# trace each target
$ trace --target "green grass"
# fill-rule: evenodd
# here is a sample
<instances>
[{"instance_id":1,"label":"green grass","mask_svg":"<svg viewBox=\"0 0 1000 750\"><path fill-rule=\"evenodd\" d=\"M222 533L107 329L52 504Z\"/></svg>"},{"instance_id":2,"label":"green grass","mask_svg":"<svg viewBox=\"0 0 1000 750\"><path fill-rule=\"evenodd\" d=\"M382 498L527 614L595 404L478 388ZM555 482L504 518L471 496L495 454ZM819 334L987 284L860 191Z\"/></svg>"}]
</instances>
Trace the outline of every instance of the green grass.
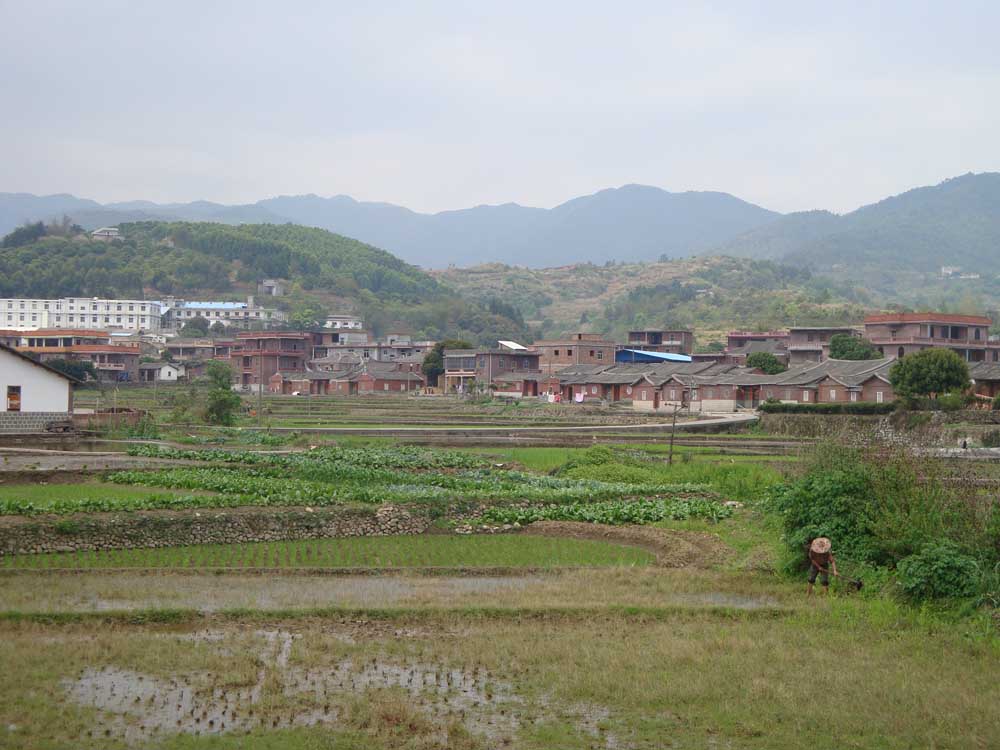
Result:
<instances>
[{"instance_id":1,"label":"green grass","mask_svg":"<svg viewBox=\"0 0 1000 750\"><path fill-rule=\"evenodd\" d=\"M476 567L545 568L572 566L592 566L649 565L653 560L652 554L636 548L594 541L514 535L477 536L428 535L424 536L367 537L224 545L201 545L153 549L133 549L28 555L0 558L0 569L43 569L56 568L79 569L132 568L277 568L294 567L317 568Z\"/></svg>"}]
</instances>

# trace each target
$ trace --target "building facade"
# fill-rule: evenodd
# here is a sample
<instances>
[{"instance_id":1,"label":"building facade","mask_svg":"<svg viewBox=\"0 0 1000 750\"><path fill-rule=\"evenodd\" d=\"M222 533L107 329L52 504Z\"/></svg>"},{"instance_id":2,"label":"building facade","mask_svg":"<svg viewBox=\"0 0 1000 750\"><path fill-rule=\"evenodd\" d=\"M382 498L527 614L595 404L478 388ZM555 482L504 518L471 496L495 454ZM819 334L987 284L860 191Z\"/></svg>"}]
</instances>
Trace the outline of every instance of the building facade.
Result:
<instances>
[{"instance_id":1,"label":"building facade","mask_svg":"<svg viewBox=\"0 0 1000 750\"><path fill-rule=\"evenodd\" d=\"M254 391L261 387L267 388L271 377L277 373L301 373L306 371L306 363L311 358L312 346L312 334L305 332L244 332L237 335L230 354L230 360L236 382L244 388Z\"/></svg>"},{"instance_id":2,"label":"building facade","mask_svg":"<svg viewBox=\"0 0 1000 750\"><path fill-rule=\"evenodd\" d=\"M641 330L629 331L626 348L681 354L689 354L693 351L695 340L693 332L689 330Z\"/></svg>"},{"instance_id":3,"label":"building facade","mask_svg":"<svg viewBox=\"0 0 1000 750\"><path fill-rule=\"evenodd\" d=\"M599 334L585 333L577 333L565 338L538 341L531 347L539 353L539 368L545 376L550 376L571 365L580 364L600 364L613 362L617 346L615 342L604 340Z\"/></svg>"},{"instance_id":4,"label":"building facade","mask_svg":"<svg viewBox=\"0 0 1000 750\"><path fill-rule=\"evenodd\" d=\"M87 327L134 331L153 332L161 330L162 305L159 301L74 297L56 299L0 298L0 327L7 329L24 330L59 328L80 328Z\"/></svg>"},{"instance_id":5,"label":"building facade","mask_svg":"<svg viewBox=\"0 0 1000 750\"><path fill-rule=\"evenodd\" d=\"M167 330L179 330L187 323L199 317L208 321L209 325L220 323L228 328L247 329L265 329L284 324L287 320L287 314L276 309L258 306L251 295L246 302L190 301L169 297L163 302L163 327Z\"/></svg>"},{"instance_id":6,"label":"building facade","mask_svg":"<svg viewBox=\"0 0 1000 750\"><path fill-rule=\"evenodd\" d=\"M860 336L860 332L851 326L841 326L839 327L794 327L789 329L789 336L787 345L789 365L794 365L820 362L829 358L830 350L830 341L834 335L843 335Z\"/></svg>"},{"instance_id":7,"label":"building facade","mask_svg":"<svg viewBox=\"0 0 1000 750\"><path fill-rule=\"evenodd\" d=\"M926 312L922 313L892 313L867 316L864 321L865 335L878 350L888 357L900 358L927 348L942 347L951 349L968 362L1000 362L1000 342L989 341L990 318L984 316L964 315Z\"/></svg>"}]
</instances>

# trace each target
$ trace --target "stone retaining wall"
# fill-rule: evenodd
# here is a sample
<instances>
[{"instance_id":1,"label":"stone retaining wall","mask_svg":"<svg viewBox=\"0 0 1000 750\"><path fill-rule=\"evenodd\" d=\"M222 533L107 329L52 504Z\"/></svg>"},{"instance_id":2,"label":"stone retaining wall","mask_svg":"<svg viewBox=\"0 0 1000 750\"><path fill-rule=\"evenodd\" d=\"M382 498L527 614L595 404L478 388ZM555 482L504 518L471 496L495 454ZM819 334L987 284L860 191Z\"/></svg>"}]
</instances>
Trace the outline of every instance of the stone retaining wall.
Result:
<instances>
[{"instance_id":1,"label":"stone retaining wall","mask_svg":"<svg viewBox=\"0 0 1000 750\"><path fill-rule=\"evenodd\" d=\"M46 425L54 421L62 421L70 418L70 414L66 412L5 412L0 412L0 433L30 433L45 432Z\"/></svg>"},{"instance_id":2,"label":"stone retaining wall","mask_svg":"<svg viewBox=\"0 0 1000 750\"><path fill-rule=\"evenodd\" d=\"M95 550L166 547L208 543L245 543L283 540L412 534L425 532L431 524L430 516L417 510L388 505L370 509L321 509L291 508L273 509L205 510L163 513L154 511L8 519L0 528L0 555Z\"/></svg>"}]
</instances>

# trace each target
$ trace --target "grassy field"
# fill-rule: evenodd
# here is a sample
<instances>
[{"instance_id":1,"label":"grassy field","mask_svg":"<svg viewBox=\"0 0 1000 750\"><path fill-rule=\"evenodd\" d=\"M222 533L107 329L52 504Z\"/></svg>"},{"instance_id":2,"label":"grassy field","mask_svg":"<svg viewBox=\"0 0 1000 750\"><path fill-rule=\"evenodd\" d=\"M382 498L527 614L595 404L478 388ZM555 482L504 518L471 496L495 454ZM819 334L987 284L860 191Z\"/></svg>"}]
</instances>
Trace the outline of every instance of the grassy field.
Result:
<instances>
[{"instance_id":1,"label":"grassy field","mask_svg":"<svg viewBox=\"0 0 1000 750\"><path fill-rule=\"evenodd\" d=\"M204 545L150 549L132 549L27 555L0 558L0 568L12 569L51 568L82 569L120 568L314 568L475 567L545 568L563 566L647 565L652 561L652 555L637 548L586 540L554 539L517 535L473 536L441 535L369 537L273 542L238 545Z\"/></svg>"},{"instance_id":2,"label":"grassy field","mask_svg":"<svg viewBox=\"0 0 1000 750\"><path fill-rule=\"evenodd\" d=\"M0 664L7 678L0 683L0 711L5 747L22 749L151 747L166 748L515 748L716 747L783 749L816 748L988 748L1000 743L995 707L1000 703L1000 685L994 677L1000 660L995 642L894 606L853 600L833 600L777 616L734 615L694 610L655 618L606 612L557 614L547 618L476 616L477 610L395 616L390 620L354 616L277 624L265 621L254 629L222 622L161 627L66 625L55 629L29 623L0 624Z\"/></svg>"}]
</instances>

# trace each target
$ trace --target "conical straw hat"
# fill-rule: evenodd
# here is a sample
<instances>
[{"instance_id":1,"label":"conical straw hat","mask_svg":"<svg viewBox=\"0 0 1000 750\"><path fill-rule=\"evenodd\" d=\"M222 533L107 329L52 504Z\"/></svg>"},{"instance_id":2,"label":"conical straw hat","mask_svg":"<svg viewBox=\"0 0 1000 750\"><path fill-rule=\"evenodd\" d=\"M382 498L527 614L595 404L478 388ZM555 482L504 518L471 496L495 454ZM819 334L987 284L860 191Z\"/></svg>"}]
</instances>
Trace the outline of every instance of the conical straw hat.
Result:
<instances>
[{"instance_id":1,"label":"conical straw hat","mask_svg":"<svg viewBox=\"0 0 1000 750\"><path fill-rule=\"evenodd\" d=\"M831 550L832 546L830 539L823 537L819 537L812 542L810 547L811 551L819 554L823 554L827 553Z\"/></svg>"}]
</instances>

